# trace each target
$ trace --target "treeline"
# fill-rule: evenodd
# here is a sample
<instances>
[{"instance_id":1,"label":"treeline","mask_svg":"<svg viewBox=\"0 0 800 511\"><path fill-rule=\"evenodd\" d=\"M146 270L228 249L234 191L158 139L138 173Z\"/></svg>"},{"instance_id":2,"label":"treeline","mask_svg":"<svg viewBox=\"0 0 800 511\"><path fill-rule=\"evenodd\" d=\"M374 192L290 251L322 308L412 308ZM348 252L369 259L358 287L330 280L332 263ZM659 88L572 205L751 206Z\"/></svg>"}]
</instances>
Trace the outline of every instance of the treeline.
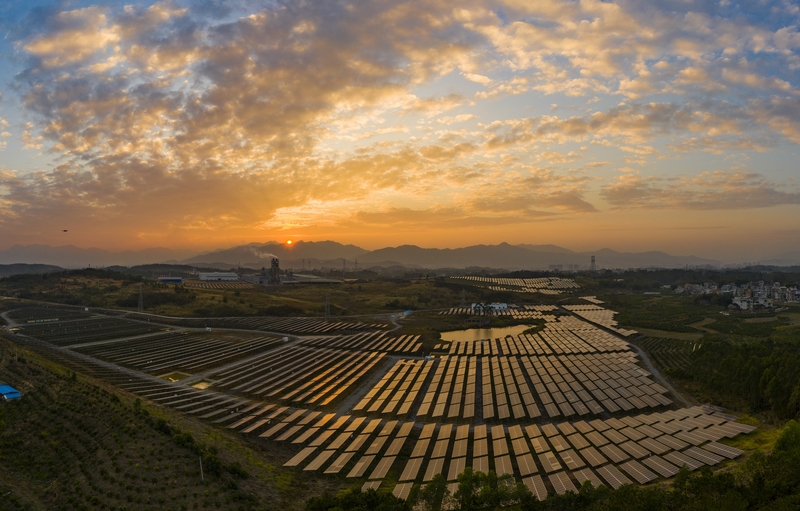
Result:
<instances>
[{"instance_id":1,"label":"treeline","mask_svg":"<svg viewBox=\"0 0 800 511\"><path fill-rule=\"evenodd\" d=\"M752 455L739 472L725 472L713 473L708 467L694 474L683 468L676 477L671 487L655 486L624 486L616 491L605 487L594 488L587 481L577 494L551 495L544 501L538 501L522 483L512 484L507 477L499 478L493 474L475 473L469 468L459 476L457 490L451 495L443 478L439 475L423 489L416 488L405 502L387 493L351 491L335 496L327 496L308 500L306 511L358 510L403 511L417 510L434 511L445 509L456 511L477 511L503 509L531 511L564 511L568 510L605 511L740 511L760 509L783 510L800 509L800 424L791 420L783 429L772 453L768 455L758 452Z\"/></svg>"},{"instance_id":2,"label":"treeline","mask_svg":"<svg viewBox=\"0 0 800 511\"><path fill-rule=\"evenodd\" d=\"M737 342L729 336L717 335L706 335L697 350L691 353L691 365L688 369L675 371L672 375L693 380L717 403L734 408L747 409L753 412L772 412L777 419L796 418L800 409L800 328L787 328L765 339L755 339Z\"/></svg>"}]
</instances>

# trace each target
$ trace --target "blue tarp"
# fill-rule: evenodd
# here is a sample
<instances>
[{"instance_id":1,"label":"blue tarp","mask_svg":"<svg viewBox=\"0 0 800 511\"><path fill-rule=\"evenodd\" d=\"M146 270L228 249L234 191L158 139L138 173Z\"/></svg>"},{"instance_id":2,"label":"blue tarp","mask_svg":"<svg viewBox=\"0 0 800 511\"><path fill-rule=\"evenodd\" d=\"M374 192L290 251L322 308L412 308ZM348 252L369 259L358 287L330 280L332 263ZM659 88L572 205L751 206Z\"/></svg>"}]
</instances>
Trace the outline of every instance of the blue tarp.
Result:
<instances>
[{"instance_id":1,"label":"blue tarp","mask_svg":"<svg viewBox=\"0 0 800 511\"><path fill-rule=\"evenodd\" d=\"M0 395L6 400L17 399L22 397L19 391L8 385L0 384Z\"/></svg>"}]
</instances>

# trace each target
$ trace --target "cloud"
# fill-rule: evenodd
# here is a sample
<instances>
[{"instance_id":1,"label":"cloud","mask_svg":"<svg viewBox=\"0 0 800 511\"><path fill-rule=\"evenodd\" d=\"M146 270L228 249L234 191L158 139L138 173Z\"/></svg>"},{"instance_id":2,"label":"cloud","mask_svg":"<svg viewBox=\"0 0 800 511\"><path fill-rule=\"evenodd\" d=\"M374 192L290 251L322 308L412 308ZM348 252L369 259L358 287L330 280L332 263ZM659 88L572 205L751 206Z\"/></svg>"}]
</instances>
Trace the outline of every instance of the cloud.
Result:
<instances>
[{"instance_id":1,"label":"cloud","mask_svg":"<svg viewBox=\"0 0 800 511\"><path fill-rule=\"evenodd\" d=\"M676 208L691 210L734 210L764 208L789 204L800 204L800 192L784 191L768 180L764 175L752 172L736 171L705 172L693 177L687 176L671 179L652 177L643 178L638 173L630 173L619 176L616 181L602 188L601 196L616 209L653 209Z\"/></svg>"},{"instance_id":2,"label":"cloud","mask_svg":"<svg viewBox=\"0 0 800 511\"><path fill-rule=\"evenodd\" d=\"M231 2L176 3L41 10L12 34L19 70L13 84L21 114L14 124L25 147L51 159L35 171L5 172L0 185L0 227L19 236L44 232L52 219L71 219L119 239L141 232L244 232L267 225L290 211L300 226L327 216L341 222L406 216L418 223L427 212L448 226L558 218L597 212L588 176L564 168L573 165L588 172L617 163L645 164L649 158L689 157L696 152L766 151L783 144L800 144L800 110L796 74L800 66L800 35L788 15L737 15L706 4L579 1L575 2L467 1L356 2L278 2L267 3ZM792 203L796 195L762 176L748 174L745 180L687 175L674 182L630 173L602 187L602 196L614 207L672 207L721 209L726 197L742 197L751 186L753 207ZM556 102L561 106L545 115L533 108ZM540 164L561 166L562 175L538 168ZM14 131L0 122L0 139ZM586 147L555 147L576 142ZM364 203L359 217L353 204Z\"/></svg>"},{"instance_id":3,"label":"cloud","mask_svg":"<svg viewBox=\"0 0 800 511\"><path fill-rule=\"evenodd\" d=\"M464 122L477 118L477 116L472 114L462 114L454 116L448 116L442 117L436 120L437 123L447 125Z\"/></svg>"}]
</instances>

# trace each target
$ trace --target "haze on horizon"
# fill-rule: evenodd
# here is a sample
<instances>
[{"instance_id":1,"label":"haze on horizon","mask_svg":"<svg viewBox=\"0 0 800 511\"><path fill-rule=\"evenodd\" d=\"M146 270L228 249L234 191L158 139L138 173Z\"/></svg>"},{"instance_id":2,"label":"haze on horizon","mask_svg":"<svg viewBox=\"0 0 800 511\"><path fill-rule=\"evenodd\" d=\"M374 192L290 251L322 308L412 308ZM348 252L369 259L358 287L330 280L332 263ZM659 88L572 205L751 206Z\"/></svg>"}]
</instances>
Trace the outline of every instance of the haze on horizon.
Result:
<instances>
[{"instance_id":1,"label":"haze on horizon","mask_svg":"<svg viewBox=\"0 0 800 511\"><path fill-rule=\"evenodd\" d=\"M0 6L0 194L0 250L16 244L73 245L117 250L162 247L206 250L266 240L334 240L370 249L408 244L439 248L501 243L555 244L575 250L665 251L730 261L764 258L800 248L800 186L797 168L800 138L800 8L792 2L655 2L389 1L261 2L208 0L203 2L3 2Z\"/></svg>"}]
</instances>

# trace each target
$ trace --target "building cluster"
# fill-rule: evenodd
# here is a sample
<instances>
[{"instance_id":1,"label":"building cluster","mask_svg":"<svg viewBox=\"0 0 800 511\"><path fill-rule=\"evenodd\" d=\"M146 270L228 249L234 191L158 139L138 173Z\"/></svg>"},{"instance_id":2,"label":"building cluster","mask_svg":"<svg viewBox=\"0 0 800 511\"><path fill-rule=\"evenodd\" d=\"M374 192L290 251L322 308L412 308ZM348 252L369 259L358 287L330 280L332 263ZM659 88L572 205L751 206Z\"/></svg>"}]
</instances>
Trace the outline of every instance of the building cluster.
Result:
<instances>
[{"instance_id":1,"label":"building cluster","mask_svg":"<svg viewBox=\"0 0 800 511\"><path fill-rule=\"evenodd\" d=\"M800 289L796 286L786 286L777 281L772 282L754 281L742 285L726 284L719 286L711 281L701 284L685 284L674 289L674 293L678 294L697 295L720 294L728 295L733 298L732 306L745 310L751 310L755 307L762 307L766 308L773 307L775 303L800 303Z\"/></svg>"}]
</instances>

